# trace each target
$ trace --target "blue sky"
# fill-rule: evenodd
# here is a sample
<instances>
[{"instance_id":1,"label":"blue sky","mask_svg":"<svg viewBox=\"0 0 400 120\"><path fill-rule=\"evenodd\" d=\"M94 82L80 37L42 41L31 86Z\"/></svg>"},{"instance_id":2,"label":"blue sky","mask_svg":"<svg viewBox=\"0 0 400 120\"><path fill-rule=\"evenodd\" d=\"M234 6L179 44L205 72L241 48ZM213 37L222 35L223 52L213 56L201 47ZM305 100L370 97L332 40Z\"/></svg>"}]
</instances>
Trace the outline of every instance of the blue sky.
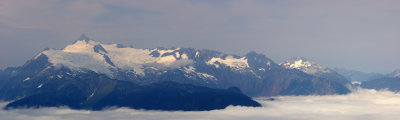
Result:
<instances>
[{"instance_id":1,"label":"blue sky","mask_svg":"<svg viewBox=\"0 0 400 120\"><path fill-rule=\"evenodd\" d=\"M210 49L242 55L250 51L255 51L264 54L278 63L292 57L305 57L318 63L330 67L340 67L358 70L366 72L376 72L387 73L400 68L400 9L398 0L336 0L332 1L310 0L269 0L252 1L248 0L232 0L228 1L222 0L191 1L179 0L112 0L27 0L22 2L13 0L1 0L0 5L0 68L21 65L47 47L54 48L61 48L73 42L80 34L84 33L90 37L105 43L112 43L131 44L137 48L166 47L189 47Z\"/></svg>"}]
</instances>

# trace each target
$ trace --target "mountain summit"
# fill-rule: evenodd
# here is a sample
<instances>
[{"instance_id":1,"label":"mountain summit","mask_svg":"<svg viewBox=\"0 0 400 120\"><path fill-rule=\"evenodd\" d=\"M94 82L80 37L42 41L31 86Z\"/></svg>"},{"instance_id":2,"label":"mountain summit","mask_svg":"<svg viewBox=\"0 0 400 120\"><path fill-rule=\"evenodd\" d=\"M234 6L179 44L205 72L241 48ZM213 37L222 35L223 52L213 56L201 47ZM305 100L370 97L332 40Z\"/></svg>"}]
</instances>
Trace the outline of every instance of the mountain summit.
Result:
<instances>
[{"instance_id":1,"label":"mountain summit","mask_svg":"<svg viewBox=\"0 0 400 120\"><path fill-rule=\"evenodd\" d=\"M94 40L88 37L84 34L80 34L82 35L77 39L77 41L80 40L86 40L84 41Z\"/></svg>"},{"instance_id":2,"label":"mountain summit","mask_svg":"<svg viewBox=\"0 0 400 120\"><path fill-rule=\"evenodd\" d=\"M280 64L282 66L289 69L297 69L309 74L314 74L331 73L332 71L332 70L327 68L312 61L310 61L305 58L300 58L300 57L298 58L292 58L292 59Z\"/></svg>"},{"instance_id":3,"label":"mountain summit","mask_svg":"<svg viewBox=\"0 0 400 120\"><path fill-rule=\"evenodd\" d=\"M338 82L342 84L346 85L350 84L350 81L345 78L345 77L333 70L329 68L308 60L304 58L294 58L292 59L287 61L283 63L280 63L280 65L288 69L292 69L299 70L307 74L311 75L324 79L326 79Z\"/></svg>"}]
</instances>

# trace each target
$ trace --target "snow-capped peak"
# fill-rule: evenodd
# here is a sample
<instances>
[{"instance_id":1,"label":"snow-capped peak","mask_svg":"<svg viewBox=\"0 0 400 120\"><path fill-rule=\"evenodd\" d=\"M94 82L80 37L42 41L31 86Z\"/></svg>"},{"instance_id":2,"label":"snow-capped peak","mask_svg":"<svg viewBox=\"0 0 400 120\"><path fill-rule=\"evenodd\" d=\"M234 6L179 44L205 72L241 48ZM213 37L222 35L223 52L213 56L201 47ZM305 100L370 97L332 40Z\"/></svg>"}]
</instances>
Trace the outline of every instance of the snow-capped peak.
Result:
<instances>
[{"instance_id":1,"label":"snow-capped peak","mask_svg":"<svg viewBox=\"0 0 400 120\"><path fill-rule=\"evenodd\" d=\"M167 49L163 50L155 49L142 49L127 47L120 47L116 44L103 44L94 40L90 39L83 34L79 39L72 44L67 46L61 50L52 49L46 50L41 53L45 55L49 58L49 62L55 66L60 65L76 70L86 69L94 71L94 72L103 73L112 77L114 72L113 70L122 70L131 71L133 70L136 74L143 75L145 74L144 69L149 66L156 66L160 69L171 68L175 68L187 65L192 63L192 62L185 53L182 54L178 52L179 48L173 49ZM168 55L164 55L154 56L151 54L154 52L165 54L169 53Z\"/></svg>"},{"instance_id":2,"label":"snow-capped peak","mask_svg":"<svg viewBox=\"0 0 400 120\"><path fill-rule=\"evenodd\" d=\"M321 65L314 63L316 62L308 61L307 59L303 58L294 58L292 59L280 64L278 64L286 68L291 69L297 69L309 74L324 73L330 73L331 71L331 70Z\"/></svg>"},{"instance_id":3,"label":"snow-capped peak","mask_svg":"<svg viewBox=\"0 0 400 120\"><path fill-rule=\"evenodd\" d=\"M238 70L242 70L249 67L249 65L247 61L247 58L246 57L236 58L232 57L234 56L228 56L224 59L220 58L212 58L208 61L205 63L212 65L213 65L218 68L219 66L216 62L224 64L234 69Z\"/></svg>"},{"instance_id":4,"label":"snow-capped peak","mask_svg":"<svg viewBox=\"0 0 400 120\"><path fill-rule=\"evenodd\" d=\"M74 44L69 45L64 48L63 51L66 52L76 53L89 52L93 51L94 46L98 45L101 43L93 40L78 40L74 42Z\"/></svg>"}]
</instances>

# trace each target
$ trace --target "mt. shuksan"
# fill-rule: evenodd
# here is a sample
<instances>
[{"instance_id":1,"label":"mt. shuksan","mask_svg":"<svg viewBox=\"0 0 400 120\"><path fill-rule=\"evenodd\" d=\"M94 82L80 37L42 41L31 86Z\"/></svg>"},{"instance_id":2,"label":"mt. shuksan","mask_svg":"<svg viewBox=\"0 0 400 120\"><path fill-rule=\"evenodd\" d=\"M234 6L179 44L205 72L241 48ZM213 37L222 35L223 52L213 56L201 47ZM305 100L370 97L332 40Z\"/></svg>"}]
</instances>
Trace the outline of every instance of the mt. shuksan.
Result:
<instances>
[{"instance_id":1,"label":"mt. shuksan","mask_svg":"<svg viewBox=\"0 0 400 120\"><path fill-rule=\"evenodd\" d=\"M285 63L279 65L265 56L254 52L250 52L243 56L225 54L211 50L201 50L190 48L175 48L167 49L161 48L145 49L141 49L114 44L103 44L93 40L83 35L80 39L62 49L52 49L46 50L40 53L33 59L29 61L23 66L16 68L10 68L3 71L1 75L13 82L6 82L6 86L0 86L2 90L16 90L12 95L0 92L0 95L4 98L12 99L29 95L31 90L38 89L46 87L46 81L54 78L61 79L67 76L78 76L82 74L93 73L102 74L109 78L121 81L125 81L141 85L145 85L167 81L173 81L179 83L196 85L208 87L225 89L234 86L240 88L244 94L251 96L301 95L305 95L316 94L320 95L331 94L345 94L351 92L344 86L348 82L341 76L330 70L317 65L306 61L297 61ZM306 71L296 69L305 68ZM20 89L16 86L24 87ZM15 86L12 88L7 86Z\"/></svg>"}]
</instances>

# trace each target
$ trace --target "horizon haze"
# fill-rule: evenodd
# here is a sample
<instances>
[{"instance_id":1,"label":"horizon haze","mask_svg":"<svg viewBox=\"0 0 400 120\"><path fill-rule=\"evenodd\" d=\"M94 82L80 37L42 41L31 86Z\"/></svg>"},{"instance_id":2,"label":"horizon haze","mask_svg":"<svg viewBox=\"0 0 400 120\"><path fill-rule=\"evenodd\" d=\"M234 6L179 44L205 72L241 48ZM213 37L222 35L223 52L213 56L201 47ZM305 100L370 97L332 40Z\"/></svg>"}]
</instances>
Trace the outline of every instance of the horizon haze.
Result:
<instances>
[{"instance_id":1,"label":"horizon haze","mask_svg":"<svg viewBox=\"0 0 400 120\"><path fill-rule=\"evenodd\" d=\"M158 1L149 0L129 1L101 1L79 0L65 1L57 0L53 1L37 0L20 2L12 0L1 0L0 7L0 69L15 66L20 66L46 48L63 48L71 43L83 33L97 41L104 43L116 43L128 45L132 45L137 48L172 47L189 47L199 49L210 49L232 54L243 55L251 51L261 53L278 63L294 57L304 57L319 64L332 68L344 68L366 72L389 73L400 68L400 33L400 12L399 1L374 1L370 0L364 1L315 1L311 0L297 1L213 1L209 0L203 1L180 0Z\"/></svg>"}]
</instances>

